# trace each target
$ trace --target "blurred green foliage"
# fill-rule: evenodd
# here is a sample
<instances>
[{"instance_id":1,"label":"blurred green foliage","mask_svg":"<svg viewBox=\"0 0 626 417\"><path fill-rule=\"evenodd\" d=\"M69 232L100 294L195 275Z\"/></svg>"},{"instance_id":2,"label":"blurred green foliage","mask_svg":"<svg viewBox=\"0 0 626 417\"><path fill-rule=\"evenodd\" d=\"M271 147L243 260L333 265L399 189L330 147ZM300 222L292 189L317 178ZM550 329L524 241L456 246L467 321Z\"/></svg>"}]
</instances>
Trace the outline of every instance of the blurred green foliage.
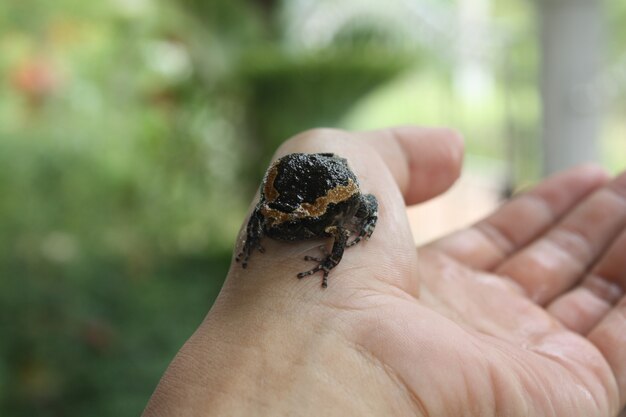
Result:
<instances>
[{"instance_id":1,"label":"blurred green foliage","mask_svg":"<svg viewBox=\"0 0 626 417\"><path fill-rule=\"evenodd\" d=\"M40 4L2 3L0 15L5 17L0 38L2 46L0 116L0 330L0 415L23 416L97 415L108 416L138 415L172 356L205 315L227 271L233 239L244 212L246 196L234 192L238 168L236 136L207 92L199 88L183 41L175 35L184 23L167 17L167 9L144 10L138 15L125 8L65 1L49 9Z\"/></svg>"},{"instance_id":2,"label":"blurred green foliage","mask_svg":"<svg viewBox=\"0 0 626 417\"><path fill-rule=\"evenodd\" d=\"M262 156L253 167L253 176L260 177L272 154L284 139L292 136L307 128L322 126L337 126L348 109L355 103L356 99L372 91L374 87L391 78L407 66L407 59L391 54L376 48L371 49L354 47L346 50L296 59L282 55L274 51L264 50L262 54L251 55L247 59L244 72L247 83L247 107L249 111L249 135L254 138L255 148Z\"/></svg>"}]
</instances>

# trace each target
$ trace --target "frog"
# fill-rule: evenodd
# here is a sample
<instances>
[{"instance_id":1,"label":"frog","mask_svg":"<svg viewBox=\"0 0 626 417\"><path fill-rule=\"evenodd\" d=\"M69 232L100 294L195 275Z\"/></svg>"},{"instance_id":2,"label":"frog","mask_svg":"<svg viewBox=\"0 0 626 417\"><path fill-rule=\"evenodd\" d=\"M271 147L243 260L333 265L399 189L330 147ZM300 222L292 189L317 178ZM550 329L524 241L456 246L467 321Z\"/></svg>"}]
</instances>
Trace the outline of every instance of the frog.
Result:
<instances>
[{"instance_id":1,"label":"frog","mask_svg":"<svg viewBox=\"0 0 626 417\"><path fill-rule=\"evenodd\" d=\"M260 189L260 197L248 220L242 249L236 258L236 262L241 262L243 269L247 268L250 257L255 250L264 254L265 250L261 243L262 238L267 237L275 240L291 242L318 239L332 239L332 248L328 252L322 244L323 257L304 256L304 261L313 261L318 264L311 269L297 274L298 278L308 277L318 272L322 273L322 288L327 288L329 274L342 260L345 249L356 245L363 240L368 240L372 235L378 219L378 200L374 195L362 193L359 180L350 167L347 160L333 153L291 153L280 158L271 164L264 176Z\"/></svg>"}]
</instances>

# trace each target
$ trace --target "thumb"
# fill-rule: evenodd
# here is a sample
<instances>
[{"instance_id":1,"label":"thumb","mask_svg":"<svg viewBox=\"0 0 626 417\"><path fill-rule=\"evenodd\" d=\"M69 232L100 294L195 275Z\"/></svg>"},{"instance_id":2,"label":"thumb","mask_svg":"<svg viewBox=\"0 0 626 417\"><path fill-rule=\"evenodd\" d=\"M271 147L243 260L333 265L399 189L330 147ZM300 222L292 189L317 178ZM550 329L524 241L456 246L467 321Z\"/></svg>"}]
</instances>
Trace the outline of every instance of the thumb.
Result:
<instances>
[{"instance_id":1,"label":"thumb","mask_svg":"<svg viewBox=\"0 0 626 417\"><path fill-rule=\"evenodd\" d=\"M448 129L402 127L366 132L351 132L329 129L316 129L296 136L283 144L276 153L276 158L293 153L332 153L346 159L359 180L362 194L373 194L379 203L378 222L371 240L348 250L338 266L332 270L328 291L342 293L347 287L358 288L378 286L381 282L404 290L416 296L418 292L417 259L412 237L406 216L405 205L426 200L448 189L459 175L462 157L462 142L458 134ZM314 252L320 241L288 242L278 242L264 238L263 246L267 249L267 254L252 253L250 267L245 273L238 264L230 270L236 276L247 273L256 266L254 285L261 285L260 275L286 275L281 280L294 276L308 267L302 258L304 254L320 256ZM286 285L304 286L319 294L319 281L309 278L306 285L295 279L288 279Z\"/></svg>"}]
</instances>

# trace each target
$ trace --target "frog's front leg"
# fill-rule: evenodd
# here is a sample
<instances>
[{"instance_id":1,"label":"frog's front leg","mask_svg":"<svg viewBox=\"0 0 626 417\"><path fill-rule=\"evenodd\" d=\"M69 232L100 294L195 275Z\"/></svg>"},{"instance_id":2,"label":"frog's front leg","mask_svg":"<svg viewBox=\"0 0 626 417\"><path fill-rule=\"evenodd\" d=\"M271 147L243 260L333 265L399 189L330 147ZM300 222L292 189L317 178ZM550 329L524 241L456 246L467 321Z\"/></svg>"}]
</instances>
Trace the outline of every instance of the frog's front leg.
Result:
<instances>
[{"instance_id":1,"label":"frog's front leg","mask_svg":"<svg viewBox=\"0 0 626 417\"><path fill-rule=\"evenodd\" d=\"M262 254L265 249L261 246L260 241L263 235L262 219L263 219L258 207L255 208L250 217L246 229L246 233L245 240L242 251L238 255L236 258L236 262L242 262L242 267L246 269L249 257L254 249L258 249Z\"/></svg>"},{"instance_id":2,"label":"frog's front leg","mask_svg":"<svg viewBox=\"0 0 626 417\"><path fill-rule=\"evenodd\" d=\"M323 271L322 287L327 288L327 280L330 270L337 266L341 260L350 234L349 230L340 226L329 226L325 231L334 238L333 246L331 252L321 259L315 258L309 256L305 257L305 260L313 260L319 262L317 266L311 270L299 273L297 278L303 278L314 274L319 271Z\"/></svg>"},{"instance_id":3,"label":"frog's front leg","mask_svg":"<svg viewBox=\"0 0 626 417\"><path fill-rule=\"evenodd\" d=\"M357 237L346 245L350 247L359 243L363 238L368 239L371 237L378 219L378 203L376 197L371 194L367 194L362 196L360 205L355 217L358 221L357 226Z\"/></svg>"}]
</instances>

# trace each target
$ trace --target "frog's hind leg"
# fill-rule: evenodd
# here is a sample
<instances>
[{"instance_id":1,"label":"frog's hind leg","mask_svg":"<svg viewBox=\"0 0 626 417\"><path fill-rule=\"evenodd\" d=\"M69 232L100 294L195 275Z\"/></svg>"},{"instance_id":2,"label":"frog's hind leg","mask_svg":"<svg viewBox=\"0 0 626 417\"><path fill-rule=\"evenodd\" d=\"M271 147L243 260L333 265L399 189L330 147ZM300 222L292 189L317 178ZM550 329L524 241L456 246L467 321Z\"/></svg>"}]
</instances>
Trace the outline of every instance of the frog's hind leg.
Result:
<instances>
[{"instance_id":1,"label":"frog's hind leg","mask_svg":"<svg viewBox=\"0 0 626 417\"><path fill-rule=\"evenodd\" d=\"M243 268L246 268L248 263L249 258L255 248L260 251L258 252L265 253L263 246L259 243L263 235L262 221L262 217L257 207L255 208L249 219L246 229L246 233L245 240L242 251L236 257L236 262L241 262Z\"/></svg>"},{"instance_id":2,"label":"frog's hind leg","mask_svg":"<svg viewBox=\"0 0 626 417\"><path fill-rule=\"evenodd\" d=\"M312 260L320 263L316 267L308 271L302 272L297 275L300 279L314 274L319 271L323 271L322 287L327 288L328 275L331 270L338 265L342 258L350 232L343 227L331 226L326 229L326 232L334 238L334 241L331 253L326 255L323 259L307 256L304 260Z\"/></svg>"},{"instance_id":3,"label":"frog's hind leg","mask_svg":"<svg viewBox=\"0 0 626 417\"><path fill-rule=\"evenodd\" d=\"M352 241L347 243L347 247L353 246L359 243L363 239L369 239L374 231L378 218L378 203L376 197L371 194L363 195L361 204L355 216L358 222L357 225L357 236Z\"/></svg>"}]
</instances>

